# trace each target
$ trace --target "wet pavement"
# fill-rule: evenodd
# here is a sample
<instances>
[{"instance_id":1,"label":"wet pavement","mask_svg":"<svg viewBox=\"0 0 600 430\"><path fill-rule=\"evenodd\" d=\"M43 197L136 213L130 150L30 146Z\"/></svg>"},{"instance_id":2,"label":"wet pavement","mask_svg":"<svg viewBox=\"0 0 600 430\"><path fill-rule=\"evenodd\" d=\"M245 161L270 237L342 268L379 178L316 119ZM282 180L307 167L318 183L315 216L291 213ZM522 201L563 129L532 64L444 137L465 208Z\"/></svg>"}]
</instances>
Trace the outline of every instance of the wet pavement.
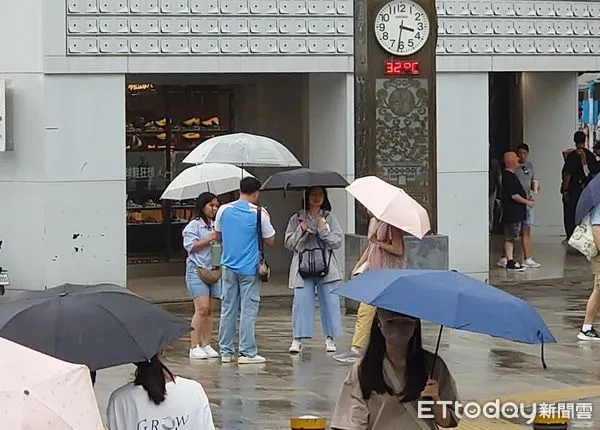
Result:
<instances>
[{"instance_id":1,"label":"wet pavement","mask_svg":"<svg viewBox=\"0 0 600 430\"><path fill-rule=\"evenodd\" d=\"M495 285L502 284L502 285L530 281L584 280L591 279L592 275L591 266L582 254L562 243L564 236L533 236L532 253L534 260L541 264L541 268L529 269L523 272L511 272L497 266L498 261L502 254L503 240L501 236L493 236L490 241L490 282ZM522 255L521 250L517 248L515 252L515 257L518 261L522 261Z\"/></svg>"},{"instance_id":2,"label":"wet pavement","mask_svg":"<svg viewBox=\"0 0 600 430\"><path fill-rule=\"evenodd\" d=\"M536 269L529 269L524 272L510 272L496 265L502 251L502 237L493 236L490 241L490 272L489 280L494 285L504 285L517 284L523 282L549 282L556 283L563 280L572 281L586 281L591 279L592 275L589 263L581 254L562 244L563 237L557 236L534 236L532 246L534 259L543 265ZM177 303L189 300L183 275L184 269L180 268L181 275L135 277L127 280L127 287L136 293L156 303ZM288 277L287 273L275 273L269 283L263 285L262 292L263 297L273 297L290 296L291 290L287 287ZM516 251L515 257L520 258L520 250Z\"/></svg>"},{"instance_id":3,"label":"wet pavement","mask_svg":"<svg viewBox=\"0 0 600 430\"><path fill-rule=\"evenodd\" d=\"M539 345L523 345L476 334L445 329L441 345L441 355L447 363L457 383L460 397L465 401L497 398L501 396L526 402L543 401L564 401L577 398L588 398L597 408L598 419L591 428L600 428L600 384L600 348L600 344L580 343L576 337L591 286L588 282L565 280L546 284L524 282L502 288L529 301L540 313L557 339L559 344L545 346L546 371L542 368ZM290 297L274 297L263 301L257 325L257 337L260 351L269 361L263 365L223 365L217 360L191 363L187 356L188 339L182 339L166 351L166 363L177 374L195 379L202 383L208 395L217 428L229 430L288 430L290 417L306 414L330 417L339 389L349 369L347 365L338 364L325 352L322 338L318 335L297 358L286 353L291 338ZM131 379L133 366L124 366L99 372L96 386L100 408L104 412L108 396L112 390ZM349 347L355 316L344 316L345 336L337 341L339 350ZM432 351L435 347L438 326L424 323L424 344ZM461 428L521 428L506 422L485 424L462 422ZM190 304L166 305L169 310L190 317ZM315 334L320 333L320 325L315 321Z\"/></svg>"}]
</instances>

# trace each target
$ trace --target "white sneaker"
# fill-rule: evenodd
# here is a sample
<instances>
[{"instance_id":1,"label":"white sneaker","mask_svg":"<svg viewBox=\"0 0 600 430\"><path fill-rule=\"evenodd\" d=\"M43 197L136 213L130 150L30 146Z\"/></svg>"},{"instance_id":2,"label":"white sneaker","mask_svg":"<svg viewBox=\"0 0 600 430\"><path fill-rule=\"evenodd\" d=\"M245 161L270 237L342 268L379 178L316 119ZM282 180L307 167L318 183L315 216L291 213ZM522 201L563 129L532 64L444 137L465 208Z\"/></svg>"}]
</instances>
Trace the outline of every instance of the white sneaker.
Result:
<instances>
[{"instance_id":1,"label":"white sneaker","mask_svg":"<svg viewBox=\"0 0 600 430\"><path fill-rule=\"evenodd\" d=\"M257 354L257 355L253 357L239 356L238 359L238 364L257 364L266 362L265 358Z\"/></svg>"},{"instance_id":2,"label":"white sneaker","mask_svg":"<svg viewBox=\"0 0 600 430\"><path fill-rule=\"evenodd\" d=\"M294 339L291 344L288 350L289 353L300 353L302 349L302 343L298 340Z\"/></svg>"},{"instance_id":3,"label":"white sneaker","mask_svg":"<svg viewBox=\"0 0 600 430\"><path fill-rule=\"evenodd\" d=\"M528 268L537 268L541 267L541 264L538 263L531 258L528 258L523 261L522 265Z\"/></svg>"},{"instance_id":4,"label":"white sneaker","mask_svg":"<svg viewBox=\"0 0 600 430\"><path fill-rule=\"evenodd\" d=\"M233 356L231 355L223 354L225 355L221 355L221 363L231 363L233 360Z\"/></svg>"},{"instance_id":5,"label":"white sneaker","mask_svg":"<svg viewBox=\"0 0 600 430\"><path fill-rule=\"evenodd\" d=\"M503 257L498 260L497 265L499 267L506 268L506 266L508 261L506 257Z\"/></svg>"},{"instance_id":6,"label":"white sneaker","mask_svg":"<svg viewBox=\"0 0 600 430\"><path fill-rule=\"evenodd\" d=\"M326 352L336 352L337 349L333 339L334 338L328 337L325 340Z\"/></svg>"},{"instance_id":7,"label":"white sneaker","mask_svg":"<svg viewBox=\"0 0 600 430\"><path fill-rule=\"evenodd\" d=\"M205 359L209 358L205 351L201 346L197 346L195 347L190 349L189 354L189 358L192 359Z\"/></svg>"},{"instance_id":8,"label":"white sneaker","mask_svg":"<svg viewBox=\"0 0 600 430\"><path fill-rule=\"evenodd\" d=\"M219 357L219 353L210 345L207 345L203 347L203 349L207 356L207 358L215 358Z\"/></svg>"}]
</instances>

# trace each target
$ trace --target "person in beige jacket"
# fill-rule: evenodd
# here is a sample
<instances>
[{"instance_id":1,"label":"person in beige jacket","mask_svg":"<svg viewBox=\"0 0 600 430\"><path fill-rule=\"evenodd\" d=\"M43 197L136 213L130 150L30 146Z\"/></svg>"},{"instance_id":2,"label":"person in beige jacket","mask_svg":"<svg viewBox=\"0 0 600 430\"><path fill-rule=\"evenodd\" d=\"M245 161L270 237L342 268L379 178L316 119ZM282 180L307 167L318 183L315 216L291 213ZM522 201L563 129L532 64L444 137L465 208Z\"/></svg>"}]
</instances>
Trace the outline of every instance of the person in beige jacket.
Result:
<instances>
[{"instance_id":1,"label":"person in beige jacket","mask_svg":"<svg viewBox=\"0 0 600 430\"><path fill-rule=\"evenodd\" d=\"M331 422L331 430L433 430L457 427L459 419L450 406L445 412L440 404L423 404L423 410L434 418L423 418L419 416L419 401L425 400L458 402L457 388L449 370L442 358L438 356L434 365L434 355L422 348L420 320L404 315L380 309L377 309L366 351L362 359L353 366L342 386ZM433 376L429 376L433 369Z\"/></svg>"},{"instance_id":2,"label":"person in beige jacket","mask_svg":"<svg viewBox=\"0 0 600 430\"><path fill-rule=\"evenodd\" d=\"M343 268L335 252L343 246L344 233L339 223L331 211L331 206L325 189L321 187L313 187L306 190L304 197L304 208L290 218L285 235L285 247L293 253L289 275L289 286L294 292L292 315L293 338L288 351L293 354L302 352L302 341L312 338L313 334L315 302L315 296L319 297L319 307L326 352L336 352L335 338L343 334L340 297L332 292L343 278Z\"/></svg>"}]
</instances>

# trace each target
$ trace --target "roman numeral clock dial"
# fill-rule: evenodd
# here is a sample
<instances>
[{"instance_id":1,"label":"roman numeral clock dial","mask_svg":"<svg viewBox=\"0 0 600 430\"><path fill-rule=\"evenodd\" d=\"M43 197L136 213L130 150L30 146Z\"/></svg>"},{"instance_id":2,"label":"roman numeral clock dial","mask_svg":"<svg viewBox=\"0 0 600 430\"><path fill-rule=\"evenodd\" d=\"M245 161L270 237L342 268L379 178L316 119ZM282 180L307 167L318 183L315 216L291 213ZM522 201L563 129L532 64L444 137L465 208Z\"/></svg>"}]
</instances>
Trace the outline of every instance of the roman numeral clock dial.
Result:
<instances>
[{"instance_id":1,"label":"roman numeral clock dial","mask_svg":"<svg viewBox=\"0 0 600 430\"><path fill-rule=\"evenodd\" d=\"M428 39L430 32L430 23L427 15L423 7L411 0L392 0L381 8L375 17L374 28L376 38L381 47L390 54L398 56L408 56L416 53L424 46Z\"/></svg>"}]
</instances>

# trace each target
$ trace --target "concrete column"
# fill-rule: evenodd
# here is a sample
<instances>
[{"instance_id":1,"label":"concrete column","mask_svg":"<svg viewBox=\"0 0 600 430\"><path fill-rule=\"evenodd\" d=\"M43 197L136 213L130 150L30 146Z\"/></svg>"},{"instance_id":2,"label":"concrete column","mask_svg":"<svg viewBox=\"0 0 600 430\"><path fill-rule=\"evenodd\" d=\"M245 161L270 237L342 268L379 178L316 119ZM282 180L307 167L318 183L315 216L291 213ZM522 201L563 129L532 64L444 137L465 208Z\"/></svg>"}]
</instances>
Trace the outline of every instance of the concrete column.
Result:
<instances>
[{"instance_id":1,"label":"concrete column","mask_svg":"<svg viewBox=\"0 0 600 430\"><path fill-rule=\"evenodd\" d=\"M8 269L14 283L39 288L43 287L45 266L42 259L45 210L43 195L45 174L44 163L43 128L43 53L42 0L23 0L3 9L0 15L0 39L8 42L0 44L0 79L7 79L7 134L13 137L14 151L0 152L0 266Z\"/></svg>"},{"instance_id":2,"label":"concrete column","mask_svg":"<svg viewBox=\"0 0 600 430\"><path fill-rule=\"evenodd\" d=\"M92 283L109 282L125 286L126 280L125 103L125 75L46 75L44 79L44 139L46 176L44 198L45 202L44 251L36 258L43 258L45 266L45 284L50 286L66 282L77 283Z\"/></svg>"},{"instance_id":3,"label":"concrete column","mask_svg":"<svg viewBox=\"0 0 600 430\"><path fill-rule=\"evenodd\" d=\"M535 168L535 176L540 182L541 191L535 198L533 235L564 235L562 202L560 196L561 170L563 165L562 150L574 147L573 136L577 126L577 105L578 99L577 72L554 72L552 73L524 73L523 80L524 141L530 146L530 158Z\"/></svg>"},{"instance_id":4,"label":"concrete column","mask_svg":"<svg viewBox=\"0 0 600 430\"><path fill-rule=\"evenodd\" d=\"M328 74L309 74L309 167L314 169L335 171L341 174L351 183L354 177L354 74L330 73ZM353 233L355 224L354 200L344 189L328 190L334 213L346 233Z\"/></svg>"},{"instance_id":5,"label":"concrete column","mask_svg":"<svg viewBox=\"0 0 600 430\"><path fill-rule=\"evenodd\" d=\"M489 267L488 200L488 73L437 73L437 175L438 233L449 236L449 268L462 272L483 280L488 279Z\"/></svg>"},{"instance_id":6,"label":"concrete column","mask_svg":"<svg viewBox=\"0 0 600 430\"><path fill-rule=\"evenodd\" d=\"M125 84L123 75L78 75L50 76L44 74L44 55L60 55L65 45L58 42L64 33L64 17L61 26L49 26L57 23L57 12L48 12L42 0L21 0L0 13L0 39L12 42L0 45L0 79L8 79L8 126L14 142L14 151L0 152L0 265L8 270L14 289L41 289L63 283L90 283L109 282L125 285L126 275L125 234ZM56 10L61 11L65 6L64 2Z\"/></svg>"}]
</instances>

